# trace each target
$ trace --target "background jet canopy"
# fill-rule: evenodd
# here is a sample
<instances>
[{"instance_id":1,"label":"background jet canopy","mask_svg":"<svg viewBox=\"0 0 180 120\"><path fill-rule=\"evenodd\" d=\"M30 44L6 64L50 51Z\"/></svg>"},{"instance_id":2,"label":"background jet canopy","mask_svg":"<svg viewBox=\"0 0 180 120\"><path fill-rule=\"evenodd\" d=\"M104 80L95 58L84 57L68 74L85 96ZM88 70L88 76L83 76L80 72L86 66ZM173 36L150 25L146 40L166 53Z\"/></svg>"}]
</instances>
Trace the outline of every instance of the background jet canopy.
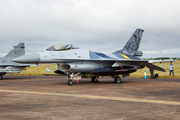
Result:
<instances>
[{"instance_id":1,"label":"background jet canopy","mask_svg":"<svg viewBox=\"0 0 180 120\"><path fill-rule=\"evenodd\" d=\"M76 47L72 47L74 46L70 44L61 43L57 43L52 45L45 50L50 51L61 51L75 49L80 49Z\"/></svg>"}]
</instances>

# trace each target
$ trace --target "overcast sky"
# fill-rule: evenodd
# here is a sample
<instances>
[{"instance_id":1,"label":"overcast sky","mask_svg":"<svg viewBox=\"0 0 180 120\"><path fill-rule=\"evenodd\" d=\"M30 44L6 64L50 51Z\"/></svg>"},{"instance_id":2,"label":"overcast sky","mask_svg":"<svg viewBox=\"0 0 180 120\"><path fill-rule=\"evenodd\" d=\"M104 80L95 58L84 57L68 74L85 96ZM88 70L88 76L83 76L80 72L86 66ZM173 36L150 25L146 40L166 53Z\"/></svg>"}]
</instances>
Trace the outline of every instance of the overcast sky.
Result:
<instances>
[{"instance_id":1,"label":"overcast sky","mask_svg":"<svg viewBox=\"0 0 180 120\"><path fill-rule=\"evenodd\" d=\"M81 48L101 52L113 52L122 49L136 28L140 28L144 29L143 35L139 50L144 52L143 57L180 57L180 1L178 0L102 0L0 0L0 57L2 57L11 50L13 45L16 45L20 42L24 42L26 47L26 53L33 53L42 50L51 44L61 42L70 43Z\"/></svg>"}]
</instances>

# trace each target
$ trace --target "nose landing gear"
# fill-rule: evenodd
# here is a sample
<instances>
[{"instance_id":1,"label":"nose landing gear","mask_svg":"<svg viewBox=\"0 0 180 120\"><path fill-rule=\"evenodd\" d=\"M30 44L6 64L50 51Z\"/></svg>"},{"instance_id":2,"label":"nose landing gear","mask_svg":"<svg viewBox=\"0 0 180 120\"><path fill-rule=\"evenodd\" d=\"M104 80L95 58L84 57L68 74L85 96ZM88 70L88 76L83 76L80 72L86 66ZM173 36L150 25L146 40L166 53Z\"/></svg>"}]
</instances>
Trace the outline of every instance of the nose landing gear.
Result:
<instances>
[{"instance_id":1,"label":"nose landing gear","mask_svg":"<svg viewBox=\"0 0 180 120\"><path fill-rule=\"evenodd\" d=\"M69 86L73 85L73 80L77 80L77 84L78 82L78 80L81 79L81 74L79 73L74 74L76 73L70 73L67 75L68 81L68 85L71 85Z\"/></svg>"}]
</instances>

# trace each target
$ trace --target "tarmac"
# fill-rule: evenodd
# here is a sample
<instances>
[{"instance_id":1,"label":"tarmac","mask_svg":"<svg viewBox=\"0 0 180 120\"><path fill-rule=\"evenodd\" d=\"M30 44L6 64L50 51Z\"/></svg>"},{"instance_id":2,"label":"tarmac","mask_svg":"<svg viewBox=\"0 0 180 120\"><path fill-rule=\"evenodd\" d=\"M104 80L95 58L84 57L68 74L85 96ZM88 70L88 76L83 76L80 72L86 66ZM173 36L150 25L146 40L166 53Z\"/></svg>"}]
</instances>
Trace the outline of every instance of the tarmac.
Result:
<instances>
[{"instance_id":1,"label":"tarmac","mask_svg":"<svg viewBox=\"0 0 180 120\"><path fill-rule=\"evenodd\" d=\"M132 77L122 78L123 84L113 84L113 79L109 77L104 77L99 79L100 83L90 83L90 78L84 78L80 80L78 85L75 80L73 86L67 86L67 78L64 76L4 76L4 80L0 80L0 120L65 120L90 120L94 119L103 120L105 119L110 120L170 120L180 120L180 79L164 79L160 78L156 79L130 78Z\"/></svg>"}]
</instances>

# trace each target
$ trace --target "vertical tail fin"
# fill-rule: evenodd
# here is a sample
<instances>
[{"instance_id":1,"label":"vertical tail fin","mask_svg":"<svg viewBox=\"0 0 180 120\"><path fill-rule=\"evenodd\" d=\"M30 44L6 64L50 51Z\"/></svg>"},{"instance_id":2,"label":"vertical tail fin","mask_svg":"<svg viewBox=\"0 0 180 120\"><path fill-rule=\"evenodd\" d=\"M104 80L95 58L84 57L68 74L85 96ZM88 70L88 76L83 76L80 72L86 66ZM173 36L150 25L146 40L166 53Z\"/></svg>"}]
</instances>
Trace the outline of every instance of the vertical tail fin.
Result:
<instances>
[{"instance_id":1,"label":"vertical tail fin","mask_svg":"<svg viewBox=\"0 0 180 120\"><path fill-rule=\"evenodd\" d=\"M4 59L8 60L12 60L11 59L24 55L25 55L25 48L24 43L20 43L16 46L12 46L15 48L9 52L4 58Z\"/></svg>"},{"instance_id":2,"label":"vertical tail fin","mask_svg":"<svg viewBox=\"0 0 180 120\"><path fill-rule=\"evenodd\" d=\"M142 36L142 35L144 31L145 30L140 29L136 29L132 36L131 36L129 40L123 48L124 49L115 52L115 53L126 54L124 55L138 56L142 56L143 53L140 51L138 51Z\"/></svg>"}]
</instances>

